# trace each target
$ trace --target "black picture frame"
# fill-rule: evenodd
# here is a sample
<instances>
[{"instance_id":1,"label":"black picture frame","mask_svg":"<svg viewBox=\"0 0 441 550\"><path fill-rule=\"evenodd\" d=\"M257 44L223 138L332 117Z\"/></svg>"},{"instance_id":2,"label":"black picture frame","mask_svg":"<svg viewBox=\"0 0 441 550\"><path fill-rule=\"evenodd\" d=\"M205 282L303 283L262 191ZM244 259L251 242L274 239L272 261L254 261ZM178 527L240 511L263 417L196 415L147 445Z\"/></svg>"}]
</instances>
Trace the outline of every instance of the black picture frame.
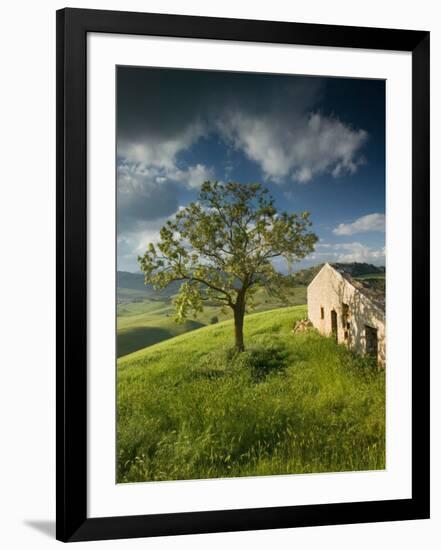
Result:
<instances>
[{"instance_id":1,"label":"black picture frame","mask_svg":"<svg viewBox=\"0 0 441 550\"><path fill-rule=\"evenodd\" d=\"M295 527L429 518L429 33L424 31L397 30L279 22L77 9L64 9L57 12L57 270L57 415L56 432L57 473L56 538L62 541L77 541ZM94 518L87 518L87 219L86 37L91 32L207 39L403 51L412 53L412 415L412 499L394 500L197 512Z\"/></svg>"}]
</instances>

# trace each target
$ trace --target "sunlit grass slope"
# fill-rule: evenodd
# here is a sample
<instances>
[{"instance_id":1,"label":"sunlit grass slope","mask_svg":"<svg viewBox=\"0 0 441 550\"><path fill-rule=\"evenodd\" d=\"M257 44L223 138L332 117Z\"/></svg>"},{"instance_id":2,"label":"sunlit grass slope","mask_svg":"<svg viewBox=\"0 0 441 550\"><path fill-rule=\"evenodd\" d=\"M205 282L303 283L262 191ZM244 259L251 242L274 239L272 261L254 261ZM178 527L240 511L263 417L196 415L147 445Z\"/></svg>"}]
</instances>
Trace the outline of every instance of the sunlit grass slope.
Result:
<instances>
[{"instance_id":1,"label":"sunlit grass slope","mask_svg":"<svg viewBox=\"0 0 441 550\"><path fill-rule=\"evenodd\" d=\"M196 320L189 320L183 323L179 324L174 321L176 313L174 307L171 303L155 301L141 301L118 306L117 329L117 346L118 358L137 350L151 345L195 329L205 325L200 319Z\"/></svg>"},{"instance_id":2,"label":"sunlit grass slope","mask_svg":"<svg viewBox=\"0 0 441 550\"><path fill-rule=\"evenodd\" d=\"M291 330L295 320L306 316L306 306L298 306L257 313L246 317L245 328L247 351L239 355L232 353L233 329L231 320L216 324L162 342L119 359L117 372L118 432L118 482L203 478L381 469L385 468L385 392L384 373L376 370L363 359L355 357L343 347L313 331L292 335Z\"/></svg>"},{"instance_id":3,"label":"sunlit grass slope","mask_svg":"<svg viewBox=\"0 0 441 550\"><path fill-rule=\"evenodd\" d=\"M195 318L189 319L184 323L178 325L175 321L176 313L171 299L161 297L154 299L145 299L141 301L118 304L117 329L117 352L120 357L159 342L212 323L214 318L218 321L231 320L232 314L229 308L224 313L219 307L211 306L206 306L202 312ZM282 304L280 300L270 296L260 289L257 295L256 311L262 311L277 308L283 305L296 305L306 303L306 287L300 286L292 289L288 297L288 304Z\"/></svg>"}]
</instances>

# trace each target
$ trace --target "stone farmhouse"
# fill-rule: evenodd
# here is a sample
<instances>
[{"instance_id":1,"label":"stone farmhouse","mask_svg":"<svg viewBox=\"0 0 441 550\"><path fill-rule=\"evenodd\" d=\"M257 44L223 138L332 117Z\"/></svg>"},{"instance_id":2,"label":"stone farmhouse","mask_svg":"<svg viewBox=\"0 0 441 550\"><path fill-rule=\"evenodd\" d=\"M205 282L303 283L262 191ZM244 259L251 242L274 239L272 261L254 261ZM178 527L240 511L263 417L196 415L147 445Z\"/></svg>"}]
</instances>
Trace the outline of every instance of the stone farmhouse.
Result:
<instances>
[{"instance_id":1,"label":"stone farmhouse","mask_svg":"<svg viewBox=\"0 0 441 550\"><path fill-rule=\"evenodd\" d=\"M385 298L384 293L380 292L353 278L342 270L326 263L309 285L307 291L308 315L310 321L322 334L334 337L337 342L345 345L361 355L368 355L376 357L378 367L384 367L386 358L385 341Z\"/></svg>"}]
</instances>

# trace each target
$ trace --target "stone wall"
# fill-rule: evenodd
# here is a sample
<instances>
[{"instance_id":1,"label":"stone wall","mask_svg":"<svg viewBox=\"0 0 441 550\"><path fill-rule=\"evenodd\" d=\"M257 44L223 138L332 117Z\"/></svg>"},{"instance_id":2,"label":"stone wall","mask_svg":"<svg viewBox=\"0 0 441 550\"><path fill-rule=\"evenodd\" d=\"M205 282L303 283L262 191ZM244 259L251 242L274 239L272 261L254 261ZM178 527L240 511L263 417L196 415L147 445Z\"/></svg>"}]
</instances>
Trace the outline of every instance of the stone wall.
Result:
<instances>
[{"instance_id":1,"label":"stone wall","mask_svg":"<svg viewBox=\"0 0 441 550\"><path fill-rule=\"evenodd\" d=\"M308 316L313 325L323 334L328 336L332 336L332 311L335 312L337 324L336 334L338 343L344 344L358 353L366 354L366 326L377 329L378 345L378 355L377 360L379 366L385 366L385 314L329 264L325 265L308 287L307 293L308 309Z\"/></svg>"}]
</instances>

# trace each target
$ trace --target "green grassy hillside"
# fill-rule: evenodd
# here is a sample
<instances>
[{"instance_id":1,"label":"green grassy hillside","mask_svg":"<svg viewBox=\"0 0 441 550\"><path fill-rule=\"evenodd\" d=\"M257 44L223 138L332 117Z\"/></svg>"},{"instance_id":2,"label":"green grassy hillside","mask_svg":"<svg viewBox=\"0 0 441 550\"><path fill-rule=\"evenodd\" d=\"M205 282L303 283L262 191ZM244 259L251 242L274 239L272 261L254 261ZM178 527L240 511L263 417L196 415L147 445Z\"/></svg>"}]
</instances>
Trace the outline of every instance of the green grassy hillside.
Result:
<instances>
[{"instance_id":1,"label":"green grassy hillside","mask_svg":"<svg viewBox=\"0 0 441 550\"><path fill-rule=\"evenodd\" d=\"M181 334L212 324L215 320L219 321L230 320L232 316L228 310L225 314L219 308L207 306L202 314L195 318L188 319L184 324L178 324L174 321L175 313L173 306L173 299L179 289L179 283L174 283L160 291L155 291L151 285L144 285L144 274L117 271L117 355L120 357ZM259 290L257 297L256 312L283 307L306 304L306 287L324 265L315 266L298 271L292 275L292 283L293 287L287 300L283 302L269 295L263 290ZM333 264L345 270L356 278L363 279L365 284L369 283L372 288L383 291L385 287L385 268L363 263Z\"/></svg>"},{"instance_id":2,"label":"green grassy hillside","mask_svg":"<svg viewBox=\"0 0 441 550\"><path fill-rule=\"evenodd\" d=\"M247 351L241 354L232 353L233 332L232 321L226 321L172 338L119 359L117 372L118 440L118 482L227 477L279 474L380 469L385 468L385 388L384 373L372 368L366 360L355 357L343 347L313 331L292 335L292 323L306 315L306 306L298 306L257 313L246 317L245 328Z\"/></svg>"},{"instance_id":3,"label":"green grassy hillside","mask_svg":"<svg viewBox=\"0 0 441 550\"><path fill-rule=\"evenodd\" d=\"M223 313L219 307L206 306L201 314L181 324L175 322L176 313L171 299L156 296L155 299L147 299L118 304L117 313L117 353L120 357L151 345L195 329L221 321L231 319L230 309ZM268 296L264 291L258 291L255 311L263 311L289 305L306 304L306 287L292 288L288 300L285 304L273 297Z\"/></svg>"},{"instance_id":4,"label":"green grassy hillside","mask_svg":"<svg viewBox=\"0 0 441 550\"><path fill-rule=\"evenodd\" d=\"M179 324L174 321L175 313L173 305L169 302L151 301L141 301L118 306L117 329L117 346L118 358L137 350L186 332L202 327L204 324L200 321L192 320Z\"/></svg>"}]
</instances>

